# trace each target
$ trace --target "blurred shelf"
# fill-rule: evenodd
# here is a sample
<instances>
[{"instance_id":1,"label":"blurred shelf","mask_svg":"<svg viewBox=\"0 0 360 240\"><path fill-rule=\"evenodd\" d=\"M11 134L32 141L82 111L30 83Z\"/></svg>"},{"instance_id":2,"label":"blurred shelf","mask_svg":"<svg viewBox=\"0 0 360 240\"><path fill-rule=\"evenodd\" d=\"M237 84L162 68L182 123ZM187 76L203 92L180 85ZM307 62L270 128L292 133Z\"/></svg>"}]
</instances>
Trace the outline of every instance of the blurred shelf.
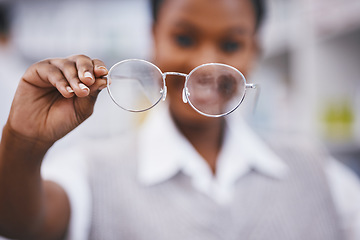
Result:
<instances>
[{"instance_id":1,"label":"blurred shelf","mask_svg":"<svg viewBox=\"0 0 360 240\"><path fill-rule=\"evenodd\" d=\"M312 2L313 6L312 13L314 22L314 26L317 34L319 38L327 38L345 34L359 28L360 22L360 1L352 0L320 0Z\"/></svg>"},{"instance_id":2,"label":"blurred shelf","mask_svg":"<svg viewBox=\"0 0 360 240\"><path fill-rule=\"evenodd\" d=\"M360 16L360 0L301 0L297 1L269 0L269 20L262 33L263 38L264 58L253 77L263 85L262 104L259 108L260 112L258 116L263 124L267 122L272 127L283 127L292 132L296 128L304 133L322 139L327 145L330 151L341 154L352 153L360 151ZM327 109L347 101L351 102L349 113L350 118L346 124L352 125L351 140L342 141L344 134L339 134L339 138L330 141L324 129L330 127L324 120L324 115Z\"/></svg>"}]
</instances>

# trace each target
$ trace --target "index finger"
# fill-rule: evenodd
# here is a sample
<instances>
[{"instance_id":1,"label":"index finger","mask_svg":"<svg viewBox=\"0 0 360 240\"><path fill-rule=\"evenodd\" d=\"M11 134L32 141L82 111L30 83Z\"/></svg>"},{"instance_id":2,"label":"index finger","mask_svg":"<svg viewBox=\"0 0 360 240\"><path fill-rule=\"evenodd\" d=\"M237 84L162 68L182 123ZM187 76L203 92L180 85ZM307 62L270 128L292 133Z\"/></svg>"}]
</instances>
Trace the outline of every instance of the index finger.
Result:
<instances>
[{"instance_id":1,"label":"index finger","mask_svg":"<svg viewBox=\"0 0 360 240\"><path fill-rule=\"evenodd\" d=\"M75 56L75 58L76 65L78 72L78 76L81 82L83 82L85 85L90 86L95 82L94 74L93 70L94 68L92 60L87 56L83 55L82 55Z\"/></svg>"},{"instance_id":2,"label":"index finger","mask_svg":"<svg viewBox=\"0 0 360 240\"><path fill-rule=\"evenodd\" d=\"M94 74L96 78L98 78L104 76L108 74L108 71L103 61L102 61L98 59L93 59L94 70Z\"/></svg>"}]
</instances>

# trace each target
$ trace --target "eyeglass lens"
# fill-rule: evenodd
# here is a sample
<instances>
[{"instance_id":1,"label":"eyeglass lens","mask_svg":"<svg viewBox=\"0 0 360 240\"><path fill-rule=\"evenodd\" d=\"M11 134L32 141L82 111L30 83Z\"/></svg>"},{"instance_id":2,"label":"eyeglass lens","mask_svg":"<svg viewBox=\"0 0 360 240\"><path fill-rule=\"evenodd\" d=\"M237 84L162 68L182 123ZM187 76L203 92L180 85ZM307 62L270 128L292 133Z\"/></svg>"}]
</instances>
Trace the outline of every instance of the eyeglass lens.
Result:
<instances>
[{"instance_id":1,"label":"eyeglass lens","mask_svg":"<svg viewBox=\"0 0 360 240\"><path fill-rule=\"evenodd\" d=\"M109 79L108 86L109 93L111 97L118 106L126 110L136 112L141 112L149 109L158 103L161 99L163 95L163 81L162 74L158 68L150 63L145 61L130 60L118 63L111 68L109 72L108 79Z\"/></svg>"},{"instance_id":2,"label":"eyeglass lens","mask_svg":"<svg viewBox=\"0 0 360 240\"><path fill-rule=\"evenodd\" d=\"M216 64L205 64L195 69L190 75L187 82L188 99L191 105L199 111L209 115L220 115L228 113L236 109L243 99L245 92L245 82L243 76L235 69L226 65Z\"/></svg>"},{"instance_id":3,"label":"eyeglass lens","mask_svg":"<svg viewBox=\"0 0 360 240\"><path fill-rule=\"evenodd\" d=\"M221 64L204 64L194 69L188 76L186 80L186 94L187 100L191 106L200 113L211 116L216 116L228 114L239 106L245 95L245 79L239 71L229 66ZM117 105L126 110L136 112L146 111L156 105L163 97L165 84L162 72L153 64L143 60L126 60L116 64L110 69L108 77L108 90L111 97Z\"/></svg>"}]
</instances>

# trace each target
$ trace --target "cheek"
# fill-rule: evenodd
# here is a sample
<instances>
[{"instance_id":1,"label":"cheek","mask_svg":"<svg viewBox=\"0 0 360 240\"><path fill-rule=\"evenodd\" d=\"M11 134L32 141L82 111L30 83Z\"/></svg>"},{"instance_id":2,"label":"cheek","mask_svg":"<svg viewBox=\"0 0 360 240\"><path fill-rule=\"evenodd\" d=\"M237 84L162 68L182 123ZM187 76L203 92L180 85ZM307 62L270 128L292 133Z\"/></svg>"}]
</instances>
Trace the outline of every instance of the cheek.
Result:
<instances>
[{"instance_id":1,"label":"cheek","mask_svg":"<svg viewBox=\"0 0 360 240\"><path fill-rule=\"evenodd\" d=\"M255 61L257 54L257 49L255 43L249 43L248 47L247 47L239 54L233 58L234 65L233 66L238 69L246 76L250 73L255 62Z\"/></svg>"}]
</instances>

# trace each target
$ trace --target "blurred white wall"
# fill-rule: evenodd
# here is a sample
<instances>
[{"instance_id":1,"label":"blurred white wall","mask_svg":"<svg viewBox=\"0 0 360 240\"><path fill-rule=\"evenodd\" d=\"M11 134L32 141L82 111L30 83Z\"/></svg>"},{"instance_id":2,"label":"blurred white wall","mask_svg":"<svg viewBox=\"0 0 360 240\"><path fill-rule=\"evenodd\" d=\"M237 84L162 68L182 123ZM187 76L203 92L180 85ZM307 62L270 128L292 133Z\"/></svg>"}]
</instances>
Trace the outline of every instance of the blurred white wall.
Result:
<instances>
[{"instance_id":1,"label":"blurred white wall","mask_svg":"<svg viewBox=\"0 0 360 240\"><path fill-rule=\"evenodd\" d=\"M109 66L118 61L130 57L147 58L149 53L150 45L149 30L150 16L146 0L108 0L98 1L94 0L82 1L61 0L59 1L44 0L30 1L19 1L16 8L15 28L14 35L16 44L25 57L32 60L37 60L54 56L63 57L78 53L86 54L94 58L106 59Z\"/></svg>"}]
</instances>

